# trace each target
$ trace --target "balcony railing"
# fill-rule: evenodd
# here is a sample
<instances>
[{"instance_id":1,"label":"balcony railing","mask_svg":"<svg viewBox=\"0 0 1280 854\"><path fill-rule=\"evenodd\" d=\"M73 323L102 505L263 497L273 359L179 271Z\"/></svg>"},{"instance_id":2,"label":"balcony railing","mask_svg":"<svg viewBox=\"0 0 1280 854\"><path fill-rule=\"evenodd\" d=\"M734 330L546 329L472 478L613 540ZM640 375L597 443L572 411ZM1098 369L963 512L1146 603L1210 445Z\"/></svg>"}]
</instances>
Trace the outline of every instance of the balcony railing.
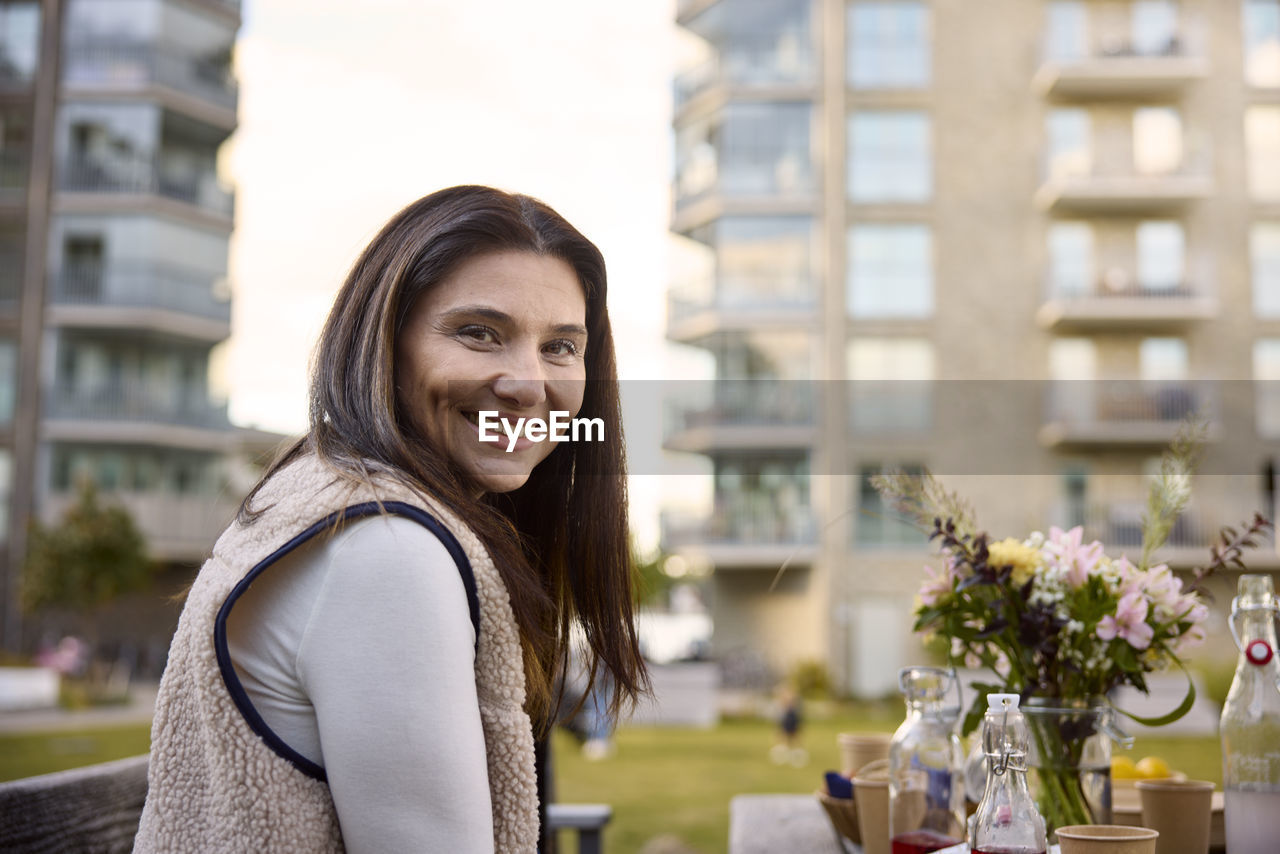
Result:
<instances>
[{"instance_id":1,"label":"balcony railing","mask_svg":"<svg viewBox=\"0 0 1280 854\"><path fill-rule=\"evenodd\" d=\"M1208 197L1212 191L1212 176L1207 155L1186 159L1175 168L1164 171L1140 171L1132 166L1117 168L1047 168L1045 181L1037 191L1035 201L1042 210L1128 211L1161 210Z\"/></svg>"},{"instance_id":2,"label":"balcony railing","mask_svg":"<svg viewBox=\"0 0 1280 854\"><path fill-rule=\"evenodd\" d=\"M1051 445L1066 443L1112 443L1163 444L1171 440L1178 426L1189 416L1198 413L1212 420L1217 416L1215 401L1209 384L1190 381L1164 381L1082 380L1052 382L1049 387L1046 421L1041 430L1041 442Z\"/></svg>"},{"instance_id":3,"label":"balcony railing","mask_svg":"<svg viewBox=\"0 0 1280 854\"><path fill-rule=\"evenodd\" d=\"M805 275L779 273L775 275L724 275L695 280L672 288L668 294L668 321L674 323L708 311L731 313L753 313L810 311L816 307L817 287L812 278Z\"/></svg>"},{"instance_id":4,"label":"balcony railing","mask_svg":"<svg viewBox=\"0 0 1280 854\"><path fill-rule=\"evenodd\" d=\"M1052 508L1049 517L1051 523L1065 529L1083 525L1085 541L1098 540L1104 543L1111 554L1127 553L1131 561L1136 561L1141 552L1142 540L1142 518L1145 511L1145 502L1139 499L1123 501L1084 502L1060 502ZM1219 532L1225 525L1237 526L1263 509L1260 504L1251 505L1237 498L1220 501L1193 503L1174 523L1164 547L1156 555L1157 560L1168 560L1172 551L1182 551L1185 557L1207 562L1209 547L1218 541ZM1275 552L1273 532L1265 532L1259 537L1261 551Z\"/></svg>"},{"instance_id":5,"label":"balcony railing","mask_svg":"<svg viewBox=\"0 0 1280 854\"><path fill-rule=\"evenodd\" d=\"M227 62L197 58L150 45L81 43L69 46L64 54L64 84L71 86L115 88L121 86L158 85L172 88L208 101L220 107L235 110L238 88Z\"/></svg>"},{"instance_id":6,"label":"balcony railing","mask_svg":"<svg viewBox=\"0 0 1280 854\"><path fill-rule=\"evenodd\" d=\"M1110 267L1093 281L1083 281L1052 273L1046 277L1044 286L1045 300L1038 313L1039 323L1048 329L1061 325L1104 325L1158 323L1193 320L1210 317L1216 312L1217 304L1206 265L1196 264L1198 268L1190 280L1185 275L1175 280L1143 280L1126 267Z\"/></svg>"},{"instance_id":7,"label":"balcony railing","mask_svg":"<svg viewBox=\"0 0 1280 854\"><path fill-rule=\"evenodd\" d=\"M771 88L783 86L808 86L816 83L816 57L809 47L781 51L774 48L738 53L726 57L714 57L696 65L677 75L674 82L674 105L677 112L698 96L711 89L732 87Z\"/></svg>"},{"instance_id":8,"label":"balcony railing","mask_svg":"<svg viewBox=\"0 0 1280 854\"><path fill-rule=\"evenodd\" d=\"M142 158L129 159L118 157L92 157L83 155L70 157L60 165L58 186L61 191L93 193L138 194L156 195L189 204L220 217L231 219L234 208L234 196L219 186L216 176L211 170L194 175L175 175L165 169L163 158L155 161Z\"/></svg>"},{"instance_id":9,"label":"balcony railing","mask_svg":"<svg viewBox=\"0 0 1280 854\"><path fill-rule=\"evenodd\" d=\"M217 296L213 289L213 276L189 269L158 263L131 263L97 264L75 263L65 265L53 282L52 301L57 304L92 305L166 309L213 320L230 322L230 301Z\"/></svg>"},{"instance_id":10,"label":"balcony railing","mask_svg":"<svg viewBox=\"0 0 1280 854\"><path fill-rule=\"evenodd\" d=\"M230 429L226 405L216 405L207 400L207 392L201 387L182 388L137 380L88 388L56 387L48 399L48 416L57 419L121 421L168 424L214 430Z\"/></svg>"},{"instance_id":11,"label":"balcony railing","mask_svg":"<svg viewBox=\"0 0 1280 854\"><path fill-rule=\"evenodd\" d=\"M817 545L817 528L812 510L804 505L785 506L774 494L749 494L736 495L733 500L718 507L708 518L691 519L667 512L662 513L662 534L665 547L698 545Z\"/></svg>"},{"instance_id":12,"label":"balcony railing","mask_svg":"<svg viewBox=\"0 0 1280 854\"><path fill-rule=\"evenodd\" d=\"M675 430L684 430L723 427L757 427L810 426L815 424L813 387L811 383L798 381L766 380L719 380L710 384L713 400L707 404L687 404L673 406L673 426Z\"/></svg>"},{"instance_id":13,"label":"balcony railing","mask_svg":"<svg viewBox=\"0 0 1280 854\"><path fill-rule=\"evenodd\" d=\"M1145 95L1171 91L1208 75L1208 60L1200 28L1185 27L1162 43L1142 44L1131 39L1105 38L1074 48L1047 43L1043 60L1034 80L1037 90L1044 94L1067 96L1096 96Z\"/></svg>"},{"instance_id":14,"label":"balcony railing","mask_svg":"<svg viewBox=\"0 0 1280 854\"><path fill-rule=\"evenodd\" d=\"M238 505L231 499L219 496L182 493L165 490L150 491L114 491L107 493L105 501L118 501L127 509L146 540L151 559L196 561L206 556L217 537L235 515ZM56 492L49 495L42 504L42 515L49 520L60 519L77 500L75 493Z\"/></svg>"}]
</instances>

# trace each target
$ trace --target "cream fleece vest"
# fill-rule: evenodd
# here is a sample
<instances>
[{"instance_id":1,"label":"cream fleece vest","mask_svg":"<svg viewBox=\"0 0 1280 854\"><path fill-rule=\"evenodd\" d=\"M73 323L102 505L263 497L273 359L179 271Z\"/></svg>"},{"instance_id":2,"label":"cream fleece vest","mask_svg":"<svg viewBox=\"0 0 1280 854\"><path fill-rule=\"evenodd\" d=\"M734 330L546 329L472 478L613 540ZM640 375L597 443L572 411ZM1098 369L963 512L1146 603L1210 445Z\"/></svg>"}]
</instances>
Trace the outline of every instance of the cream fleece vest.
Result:
<instances>
[{"instance_id":1,"label":"cream fleece vest","mask_svg":"<svg viewBox=\"0 0 1280 854\"><path fill-rule=\"evenodd\" d=\"M461 568L469 561L475 589L467 593L478 629L475 676L486 749L496 852L536 852L539 824L534 748L529 717L524 711L525 687L521 645L506 589L489 555L472 531L435 500L384 479L374 489L347 483L309 454L272 476L255 499L255 508L269 508L250 526L233 523L218 540L189 593L168 657L153 720L149 788L134 851L173 854L192 852L314 852L343 850L340 828L323 770L287 747L254 712L231 666L225 639L225 613L252 578L301 542L332 530L342 520L385 511L405 516L435 531Z\"/></svg>"}]
</instances>

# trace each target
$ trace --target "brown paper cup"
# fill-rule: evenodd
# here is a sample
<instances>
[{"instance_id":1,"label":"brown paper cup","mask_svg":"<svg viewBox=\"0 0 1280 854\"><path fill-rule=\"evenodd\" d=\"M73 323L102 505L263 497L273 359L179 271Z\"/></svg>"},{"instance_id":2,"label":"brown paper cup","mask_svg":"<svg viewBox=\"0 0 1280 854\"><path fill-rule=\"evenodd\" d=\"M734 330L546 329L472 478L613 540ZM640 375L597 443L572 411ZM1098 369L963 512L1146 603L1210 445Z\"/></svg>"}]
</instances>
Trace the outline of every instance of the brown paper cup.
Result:
<instances>
[{"instance_id":1,"label":"brown paper cup","mask_svg":"<svg viewBox=\"0 0 1280 854\"><path fill-rule=\"evenodd\" d=\"M1155 854L1158 832L1150 828L1115 825L1072 825L1058 828L1056 832L1062 854Z\"/></svg>"},{"instance_id":2,"label":"brown paper cup","mask_svg":"<svg viewBox=\"0 0 1280 854\"><path fill-rule=\"evenodd\" d=\"M891 737L888 733L878 732L847 732L838 734L837 738L841 759L841 769L847 776L852 777L864 766L874 761L887 759Z\"/></svg>"},{"instance_id":3,"label":"brown paper cup","mask_svg":"<svg viewBox=\"0 0 1280 854\"><path fill-rule=\"evenodd\" d=\"M1137 781L1136 785L1142 805L1142 825L1160 832L1155 849L1156 854L1206 854L1209 847L1214 783L1205 781L1157 779Z\"/></svg>"},{"instance_id":4,"label":"brown paper cup","mask_svg":"<svg viewBox=\"0 0 1280 854\"><path fill-rule=\"evenodd\" d=\"M890 854L888 779L888 761L884 759L864 765L853 779L853 784L859 829L864 854Z\"/></svg>"}]
</instances>

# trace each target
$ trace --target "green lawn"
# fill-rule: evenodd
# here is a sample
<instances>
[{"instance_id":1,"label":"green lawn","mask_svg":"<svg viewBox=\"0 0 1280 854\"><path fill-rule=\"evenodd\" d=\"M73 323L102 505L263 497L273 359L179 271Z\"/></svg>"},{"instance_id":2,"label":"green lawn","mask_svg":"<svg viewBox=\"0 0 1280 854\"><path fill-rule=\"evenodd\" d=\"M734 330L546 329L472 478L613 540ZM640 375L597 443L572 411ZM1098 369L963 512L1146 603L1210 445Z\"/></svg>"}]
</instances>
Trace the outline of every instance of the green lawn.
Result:
<instances>
[{"instance_id":1,"label":"green lawn","mask_svg":"<svg viewBox=\"0 0 1280 854\"><path fill-rule=\"evenodd\" d=\"M150 745L150 724L136 724L122 727L38 734L0 736L0 781L10 780L74 768L134 756L148 752Z\"/></svg>"},{"instance_id":2,"label":"green lawn","mask_svg":"<svg viewBox=\"0 0 1280 854\"><path fill-rule=\"evenodd\" d=\"M714 730L624 728L617 736L617 755L597 763L583 759L571 735L558 732L555 745L558 798L561 802L610 803L615 815L605 834L608 854L635 854L652 836L675 835L696 851L713 854L727 850L729 800L738 793L787 792L810 793L820 786L822 771L838 765L837 732L864 729L892 731L901 720L901 703L844 707L821 720L811 714L803 732L803 742L812 755L808 767L775 766L767 756L776 731L772 722L760 720L727 720ZM149 726L139 725L111 729L0 737L0 781L137 755L148 750ZM1129 754L1135 758L1159 754L1174 768L1194 778L1221 781L1221 769L1217 737L1142 738ZM564 834L563 854L575 854L569 834Z\"/></svg>"}]
</instances>

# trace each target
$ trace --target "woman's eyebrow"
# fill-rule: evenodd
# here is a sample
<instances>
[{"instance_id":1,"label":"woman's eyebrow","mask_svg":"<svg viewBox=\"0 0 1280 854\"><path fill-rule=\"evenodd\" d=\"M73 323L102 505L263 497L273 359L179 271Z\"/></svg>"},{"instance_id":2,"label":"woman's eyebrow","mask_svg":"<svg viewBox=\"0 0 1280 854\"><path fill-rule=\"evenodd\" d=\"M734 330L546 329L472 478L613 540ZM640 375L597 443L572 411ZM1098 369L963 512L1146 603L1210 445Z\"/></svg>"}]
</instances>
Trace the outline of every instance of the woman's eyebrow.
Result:
<instances>
[{"instance_id":1,"label":"woman's eyebrow","mask_svg":"<svg viewBox=\"0 0 1280 854\"><path fill-rule=\"evenodd\" d=\"M482 318L499 323L512 323L512 317L504 312L487 306L477 305L473 306L460 306L444 311L443 316L450 319L461 316Z\"/></svg>"},{"instance_id":2,"label":"woman's eyebrow","mask_svg":"<svg viewBox=\"0 0 1280 854\"><path fill-rule=\"evenodd\" d=\"M587 328L580 324L561 324L554 327L552 331L558 334L562 334L586 336L588 332Z\"/></svg>"}]
</instances>

